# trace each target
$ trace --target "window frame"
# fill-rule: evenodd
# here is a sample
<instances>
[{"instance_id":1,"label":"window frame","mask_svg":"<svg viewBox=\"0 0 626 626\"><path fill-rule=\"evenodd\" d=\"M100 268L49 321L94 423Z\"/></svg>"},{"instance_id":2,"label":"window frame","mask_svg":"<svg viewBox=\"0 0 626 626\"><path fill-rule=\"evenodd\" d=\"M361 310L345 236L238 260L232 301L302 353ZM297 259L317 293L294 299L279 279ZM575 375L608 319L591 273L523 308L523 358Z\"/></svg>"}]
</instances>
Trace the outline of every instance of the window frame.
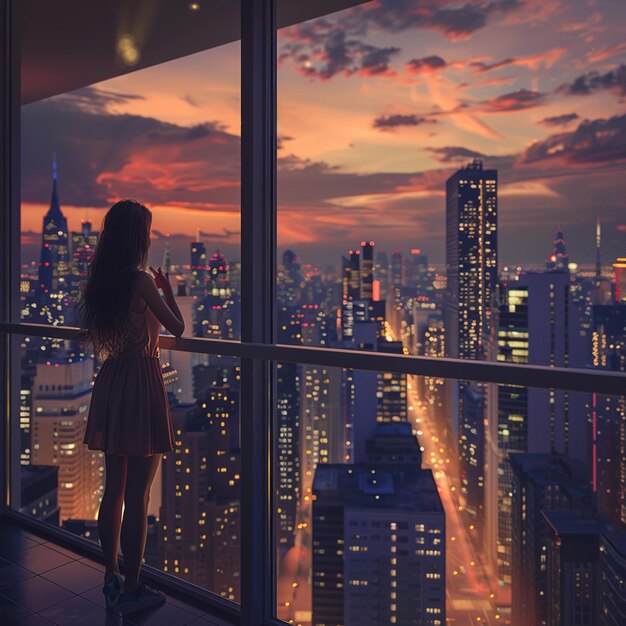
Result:
<instances>
[{"instance_id":1,"label":"window frame","mask_svg":"<svg viewBox=\"0 0 626 626\"><path fill-rule=\"evenodd\" d=\"M148 574L171 588L196 597L247 626L285 623L275 618L276 608L272 441L275 388L274 366L278 361L377 371L386 371L444 378L620 395L626 390L626 373L413 356L276 344L276 103L276 0L241 0L241 186L242 342L197 338L163 336L160 343L164 349L241 357L241 382L242 458L241 599L240 608L209 591L200 593L197 587L147 566ZM0 442L4 459L0 466L3 496L0 502L0 515L8 515L57 539L97 555L98 547L61 529L50 528L10 508L11 490L18 488L19 477L11 474L11 459L15 457L17 439L11 429L11 409L19 404L19 385L12 386L12 375L19 370L19 350L12 349L19 334L72 339L76 335L77 328L20 323L19 303L20 241L20 69L16 32L16 0L8 0L1 5L0 28L3 34L0 61L3 71L0 81L0 120L3 143L0 155L0 199L5 209L0 217L0 380L0 405L5 410L0 423Z\"/></svg>"}]
</instances>

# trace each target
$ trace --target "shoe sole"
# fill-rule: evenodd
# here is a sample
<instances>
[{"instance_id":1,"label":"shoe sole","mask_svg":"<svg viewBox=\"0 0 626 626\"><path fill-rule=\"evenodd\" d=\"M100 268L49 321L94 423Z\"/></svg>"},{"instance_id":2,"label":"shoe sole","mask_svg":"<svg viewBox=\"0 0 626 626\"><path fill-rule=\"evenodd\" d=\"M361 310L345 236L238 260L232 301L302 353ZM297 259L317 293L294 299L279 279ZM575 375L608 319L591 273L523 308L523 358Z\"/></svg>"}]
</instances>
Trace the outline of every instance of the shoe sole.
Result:
<instances>
[{"instance_id":1,"label":"shoe sole","mask_svg":"<svg viewBox=\"0 0 626 626\"><path fill-rule=\"evenodd\" d=\"M166 599L163 597L157 597L151 598L135 603L122 605L116 603L113 607L118 615L125 615L155 607L164 603Z\"/></svg>"}]
</instances>

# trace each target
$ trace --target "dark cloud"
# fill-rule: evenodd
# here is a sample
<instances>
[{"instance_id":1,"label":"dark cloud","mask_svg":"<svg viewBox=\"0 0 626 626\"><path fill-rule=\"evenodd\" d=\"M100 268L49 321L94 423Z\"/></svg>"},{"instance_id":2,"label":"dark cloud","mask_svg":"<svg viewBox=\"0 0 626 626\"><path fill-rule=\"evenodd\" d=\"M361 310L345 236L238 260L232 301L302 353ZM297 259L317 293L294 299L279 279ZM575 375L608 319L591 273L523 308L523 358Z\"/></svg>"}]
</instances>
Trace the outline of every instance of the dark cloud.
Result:
<instances>
[{"instance_id":1,"label":"dark cloud","mask_svg":"<svg viewBox=\"0 0 626 626\"><path fill-rule=\"evenodd\" d=\"M541 162L552 161L568 165L584 165L615 164L626 160L626 115L612 117L608 119L584 120L575 131L553 135L544 140L535 142L528 147L521 155L519 159L519 164L524 165Z\"/></svg>"},{"instance_id":2,"label":"dark cloud","mask_svg":"<svg viewBox=\"0 0 626 626\"><path fill-rule=\"evenodd\" d=\"M56 107L76 110L93 114L110 112L112 106L119 104L124 104L133 100L144 100L144 97L136 94L122 94L92 87L86 87L60 95L54 98Z\"/></svg>"},{"instance_id":3,"label":"dark cloud","mask_svg":"<svg viewBox=\"0 0 626 626\"><path fill-rule=\"evenodd\" d=\"M486 25L488 20L500 14L515 11L523 7L524 3L520 0L495 0L491 2L451 2L443 3L438 0L423 0L419 2L412 0L380 0L363 11L363 19L381 28L395 33L414 28L434 30L453 39L465 38Z\"/></svg>"},{"instance_id":4,"label":"dark cloud","mask_svg":"<svg viewBox=\"0 0 626 626\"><path fill-rule=\"evenodd\" d=\"M622 64L620 66L604 74L593 71L579 76L571 83L562 85L558 90L571 95L588 95L595 91L606 89L614 89L622 95L626 95L626 65Z\"/></svg>"},{"instance_id":5,"label":"dark cloud","mask_svg":"<svg viewBox=\"0 0 626 626\"><path fill-rule=\"evenodd\" d=\"M215 124L202 123L189 128L185 135L185 140L191 141L208 137L212 135L217 130Z\"/></svg>"},{"instance_id":6,"label":"dark cloud","mask_svg":"<svg viewBox=\"0 0 626 626\"><path fill-rule=\"evenodd\" d=\"M427 150L435 154L436 158L443 163L448 163L458 161L466 161L470 159L485 157L485 154L462 147L456 146L446 146L448 147L434 148L428 148Z\"/></svg>"},{"instance_id":7,"label":"dark cloud","mask_svg":"<svg viewBox=\"0 0 626 626\"><path fill-rule=\"evenodd\" d=\"M299 26L299 37L291 42L284 45L281 54L281 60L293 56L301 73L308 77L328 80L338 74L349 75L357 73L368 76L389 74L391 58L401 50L395 47L376 47L354 38L349 38L345 30L328 24L325 20L320 20L318 28L309 23ZM308 51L302 53L303 41L311 46Z\"/></svg>"},{"instance_id":8,"label":"dark cloud","mask_svg":"<svg viewBox=\"0 0 626 626\"><path fill-rule=\"evenodd\" d=\"M545 118L538 123L551 127L560 126L564 126L569 124L579 118L578 114L574 113L569 113L571 114L566 114L555 116Z\"/></svg>"},{"instance_id":9,"label":"dark cloud","mask_svg":"<svg viewBox=\"0 0 626 626\"><path fill-rule=\"evenodd\" d=\"M495 63L489 64L482 62L471 62L469 65L477 71L482 72L487 72L492 70L510 66L515 63L515 58L509 58Z\"/></svg>"},{"instance_id":10,"label":"dark cloud","mask_svg":"<svg viewBox=\"0 0 626 626\"><path fill-rule=\"evenodd\" d=\"M393 114L395 115L381 116L375 119L373 123L373 127L382 130L388 130L404 126L417 126L428 123L436 123L436 120L418 116L413 114L409 114L405 115L401 114Z\"/></svg>"},{"instance_id":11,"label":"dark cloud","mask_svg":"<svg viewBox=\"0 0 626 626\"><path fill-rule=\"evenodd\" d=\"M48 203L50 194L51 153L57 152L61 202L68 205L102 207L110 203L111 197L137 197L148 204L191 203L197 207L239 206L240 152L240 138L225 131L221 123L211 122L192 127L179 126L148 117L106 112L108 106L119 101L120 95L91 89L26 105L22 110L22 196L25 202Z\"/></svg>"},{"instance_id":12,"label":"dark cloud","mask_svg":"<svg viewBox=\"0 0 626 626\"><path fill-rule=\"evenodd\" d=\"M390 70L389 64L392 56L400 52L400 48L392 47L379 48L372 46L362 44L360 52L362 56L361 61L360 74L370 76L380 74L387 74Z\"/></svg>"},{"instance_id":13,"label":"dark cloud","mask_svg":"<svg viewBox=\"0 0 626 626\"><path fill-rule=\"evenodd\" d=\"M445 60L439 56L433 55L425 57L412 59L406 63L407 70L412 74L429 73L445 68L447 64Z\"/></svg>"},{"instance_id":14,"label":"dark cloud","mask_svg":"<svg viewBox=\"0 0 626 626\"><path fill-rule=\"evenodd\" d=\"M339 74L348 75L365 73L369 75L388 75L391 71L389 65L391 58L401 50L397 48L377 48L366 43L363 38L368 35L371 28L396 33L418 28L436 31L453 40L467 37L487 24L488 20L496 16L518 11L532 0L496 0L474 3L455 1L443 3L439 0L377 0L341 13L331 18L325 17L281 30L279 37L279 63L290 59L301 73L312 78L328 80ZM431 63L431 70L439 68L434 65L445 61L439 57L427 57L426 63Z\"/></svg>"},{"instance_id":15,"label":"dark cloud","mask_svg":"<svg viewBox=\"0 0 626 626\"><path fill-rule=\"evenodd\" d=\"M483 102L484 110L488 112L507 112L524 110L536 107L544 103L547 95L534 91L525 89L521 89L514 92L501 95L487 101Z\"/></svg>"}]
</instances>

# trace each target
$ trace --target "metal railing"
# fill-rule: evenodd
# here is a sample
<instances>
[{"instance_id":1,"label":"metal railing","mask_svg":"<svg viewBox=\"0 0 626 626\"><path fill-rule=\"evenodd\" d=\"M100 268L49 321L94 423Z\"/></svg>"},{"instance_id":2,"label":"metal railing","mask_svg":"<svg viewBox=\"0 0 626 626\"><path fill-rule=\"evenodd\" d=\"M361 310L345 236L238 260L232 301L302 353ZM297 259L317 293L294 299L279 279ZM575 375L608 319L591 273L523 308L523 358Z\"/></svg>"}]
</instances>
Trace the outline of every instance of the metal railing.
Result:
<instances>
[{"instance_id":1,"label":"metal railing","mask_svg":"<svg viewBox=\"0 0 626 626\"><path fill-rule=\"evenodd\" d=\"M622 395L626 393L626 373L592 369L582 369L468 360L442 357L429 357L329 348L244 342L188 337L175 337L161 334L159 341L161 348L170 350L227 356L264 361L297 363L360 370L392 372L449 379L471 380L481 382L613 395ZM77 338L81 329L25 323L12 324L0 322L0 332L71 340Z\"/></svg>"}]
</instances>

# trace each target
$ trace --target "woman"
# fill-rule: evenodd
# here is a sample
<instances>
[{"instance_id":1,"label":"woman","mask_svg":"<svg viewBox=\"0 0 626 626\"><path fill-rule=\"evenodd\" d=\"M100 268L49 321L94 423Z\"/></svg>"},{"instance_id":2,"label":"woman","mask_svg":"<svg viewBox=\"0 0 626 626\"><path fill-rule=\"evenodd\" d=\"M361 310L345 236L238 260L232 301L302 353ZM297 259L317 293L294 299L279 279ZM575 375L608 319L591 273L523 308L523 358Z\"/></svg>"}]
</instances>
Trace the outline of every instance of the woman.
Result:
<instances>
[{"instance_id":1,"label":"woman","mask_svg":"<svg viewBox=\"0 0 626 626\"><path fill-rule=\"evenodd\" d=\"M126 614L163 603L166 596L138 581L147 533L147 510L150 488L163 454L173 449L174 439L170 412L160 367L158 339L161 324L176 337L184 333L184 321L174 298L168 275L151 267L152 275L147 270L152 216L150 210L134 200L123 200L114 204L107 212L80 306L85 340L92 346L97 357L104 360L95 380L84 439L89 449L105 452L106 483L98 517L99 534L106 568L103 590L107 606L120 614ZM125 580L120 575L117 557L120 540L125 564Z\"/></svg>"}]
</instances>

